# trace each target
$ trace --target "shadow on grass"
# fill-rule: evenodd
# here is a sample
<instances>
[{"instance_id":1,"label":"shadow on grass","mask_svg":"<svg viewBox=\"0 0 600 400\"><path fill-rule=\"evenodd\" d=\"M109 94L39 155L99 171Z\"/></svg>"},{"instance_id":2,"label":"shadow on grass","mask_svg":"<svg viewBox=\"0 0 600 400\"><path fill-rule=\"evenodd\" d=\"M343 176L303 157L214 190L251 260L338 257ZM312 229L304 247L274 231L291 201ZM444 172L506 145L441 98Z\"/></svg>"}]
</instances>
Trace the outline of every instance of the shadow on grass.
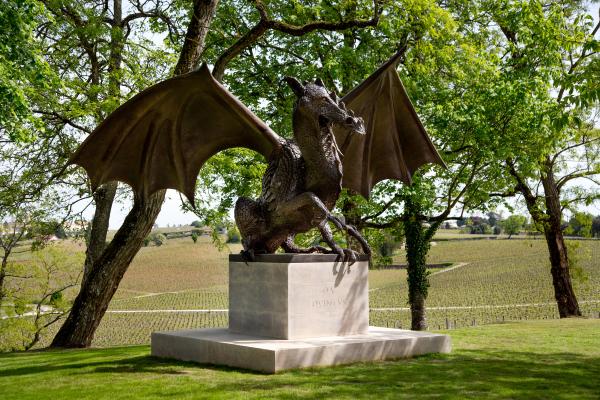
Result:
<instances>
[{"instance_id":1,"label":"shadow on grass","mask_svg":"<svg viewBox=\"0 0 600 400\"><path fill-rule=\"evenodd\" d=\"M146 346L129 346L120 348L76 349L45 349L26 352L16 352L5 354L0 354L0 377L23 376L32 376L40 374L67 373L132 373L141 374L145 373L158 374L190 374L182 368L208 369L219 371L235 371L246 374L257 375L261 374L252 371L223 366L199 364L194 362L187 362L171 359L160 358L147 355L135 355L141 353L148 353L150 349ZM14 360L18 366L11 368L2 368L3 361Z\"/></svg>"},{"instance_id":2,"label":"shadow on grass","mask_svg":"<svg viewBox=\"0 0 600 400\"><path fill-rule=\"evenodd\" d=\"M447 355L433 355L391 362L365 363L329 368L318 368L292 371L271 376L225 367L200 365L195 363L161 359L145 355L148 347L115 349L37 353L39 357L47 356L38 362L12 363L21 357L12 355L10 362L5 364L8 358L0 355L0 377L18 377L33 381L60 378L63 383L70 376L76 386L80 377L109 383L113 390L125 390L134 381L144 377L144 397L154 397L198 392L203 397L240 397L315 398L430 397L453 398L476 397L501 398L597 398L600 394L600 358L571 353L543 353L504 351L475 351L463 350Z\"/></svg>"}]
</instances>

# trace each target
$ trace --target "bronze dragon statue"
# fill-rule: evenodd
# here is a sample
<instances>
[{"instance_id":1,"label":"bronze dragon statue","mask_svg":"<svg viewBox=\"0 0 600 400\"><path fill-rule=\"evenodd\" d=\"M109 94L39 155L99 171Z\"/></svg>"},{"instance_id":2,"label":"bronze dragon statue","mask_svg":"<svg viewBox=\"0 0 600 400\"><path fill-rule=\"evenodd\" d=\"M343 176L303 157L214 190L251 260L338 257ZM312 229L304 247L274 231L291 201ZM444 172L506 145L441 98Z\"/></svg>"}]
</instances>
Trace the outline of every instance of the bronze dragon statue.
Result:
<instances>
[{"instance_id":1,"label":"bronze dragon statue","mask_svg":"<svg viewBox=\"0 0 600 400\"><path fill-rule=\"evenodd\" d=\"M293 118L293 141L280 137L213 78L206 65L189 74L163 81L139 93L108 116L81 145L69 163L84 166L90 177L93 188L112 180L123 181L131 186L137 196L147 196L161 189L172 188L184 193L193 205L197 174L206 160L221 150L236 147L245 147L259 152L267 158L268 166L263 178L261 195L257 200L241 197L235 205L235 220L241 234L245 257L251 260L255 254L273 253L281 247L285 252L314 252L337 253L345 260L355 261L356 251L342 248L334 241L329 222L358 240L364 253L370 254L369 245L358 231L331 213L343 186L368 197L374 184L384 179L399 179L409 184L413 172L426 162L444 164L416 114L395 69L399 57L397 53L356 88L341 99L327 91L321 79L303 84L293 78L285 78L297 97ZM317 227L330 249L320 246L302 249L294 245L294 235Z\"/></svg>"}]
</instances>

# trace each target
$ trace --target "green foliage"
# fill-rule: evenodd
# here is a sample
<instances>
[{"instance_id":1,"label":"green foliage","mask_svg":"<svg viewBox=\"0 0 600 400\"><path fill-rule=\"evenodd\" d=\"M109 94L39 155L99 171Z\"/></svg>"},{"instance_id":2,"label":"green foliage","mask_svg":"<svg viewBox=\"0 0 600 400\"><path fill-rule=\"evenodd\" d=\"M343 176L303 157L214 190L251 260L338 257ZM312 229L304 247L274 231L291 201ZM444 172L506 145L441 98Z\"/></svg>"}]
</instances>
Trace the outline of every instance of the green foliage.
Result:
<instances>
[{"instance_id":1,"label":"green foliage","mask_svg":"<svg viewBox=\"0 0 600 400\"><path fill-rule=\"evenodd\" d=\"M42 129L42 125L31 109L31 98L37 90L48 90L57 87L55 74L49 67L42 55L40 42L34 38L34 31L39 20L44 14L44 10L39 2L32 0L4 0L0 9L0 74L0 102L3 106L0 110L0 129L5 130L12 141L31 141L35 135L35 130Z\"/></svg>"},{"instance_id":2,"label":"green foliage","mask_svg":"<svg viewBox=\"0 0 600 400\"><path fill-rule=\"evenodd\" d=\"M194 231L192 231L191 235L191 239L192 239L194 243L196 243L198 239L198 233L197 233Z\"/></svg>"},{"instance_id":3,"label":"green foliage","mask_svg":"<svg viewBox=\"0 0 600 400\"><path fill-rule=\"evenodd\" d=\"M232 226L227 232L227 243L240 243L241 240L241 236L236 226Z\"/></svg>"},{"instance_id":4,"label":"green foliage","mask_svg":"<svg viewBox=\"0 0 600 400\"><path fill-rule=\"evenodd\" d=\"M203 226L201 221L196 220L191 223L191 226L197 228L202 228Z\"/></svg>"},{"instance_id":5,"label":"green foliage","mask_svg":"<svg viewBox=\"0 0 600 400\"><path fill-rule=\"evenodd\" d=\"M597 136L594 129L595 108L599 103L597 79L599 43L593 32L597 27L584 2L572 1L545 5L537 1L510 1L490 2L454 3L466 21L471 20L475 24L469 32L470 21L461 26L472 39L488 43L484 51L489 53L487 66L493 71L483 83L480 98L481 111L475 114L481 119L483 128L478 133L477 145L491 150L488 159L503 179L494 181L496 193L512 193L516 190L524 194L528 210L539 230L545 230L550 220L561 220L555 208L551 210L542 191L558 192L562 206L567 208L580 202L591 202L598 198L597 188L587 189L576 185L578 178L598 174L600 167Z\"/></svg>"},{"instance_id":6,"label":"green foliage","mask_svg":"<svg viewBox=\"0 0 600 400\"><path fill-rule=\"evenodd\" d=\"M408 217L404 223L404 230L406 237L406 258L408 266L407 278L409 294L409 301L412 303L417 295L427 299L429 285L428 276L430 273L426 268L426 257L430 247L430 237L427 237L427 233L419 217L422 213L422 208L420 203L413 198L407 197L405 201L405 215Z\"/></svg>"},{"instance_id":7,"label":"green foliage","mask_svg":"<svg viewBox=\"0 0 600 400\"><path fill-rule=\"evenodd\" d=\"M491 228L488 224L484 222L479 222L481 223L474 224L469 226L469 233L474 234L489 234L493 233Z\"/></svg>"},{"instance_id":8,"label":"green foliage","mask_svg":"<svg viewBox=\"0 0 600 400\"><path fill-rule=\"evenodd\" d=\"M393 264L393 256L400 247L404 239L404 233L401 226L394 229L388 229L384 230L380 229L367 229L363 230L363 235L370 245L372 250L371 265L375 268L387 266Z\"/></svg>"},{"instance_id":9,"label":"green foliage","mask_svg":"<svg viewBox=\"0 0 600 400\"><path fill-rule=\"evenodd\" d=\"M33 252L31 260L25 262L9 261L6 272L7 276L3 296L0 300L0 351L28 350L36 344L47 329L57 322L69 310L70 302L64 293L78 284L83 258L82 253L74 253L56 245L48 245L42 249Z\"/></svg>"},{"instance_id":10,"label":"green foliage","mask_svg":"<svg viewBox=\"0 0 600 400\"><path fill-rule=\"evenodd\" d=\"M57 307L63 303L64 299L63 293L62 291L59 291L52 293L49 304L53 306L53 307Z\"/></svg>"},{"instance_id":11,"label":"green foliage","mask_svg":"<svg viewBox=\"0 0 600 400\"><path fill-rule=\"evenodd\" d=\"M152 243L154 243L155 246L161 246L167 242L167 238L164 234L160 233L154 233L150 235L150 239Z\"/></svg>"},{"instance_id":12,"label":"green foliage","mask_svg":"<svg viewBox=\"0 0 600 400\"><path fill-rule=\"evenodd\" d=\"M566 235L583 237L592 237L592 228L594 217L592 214L584 212L577 212L572 215L569 221L568 227L566 228L564 232Z\"/></svg>"},{"instance_id":13,"label":"green foliage","mask_svg":"<svg viewBox=\"0 0 600 400\"><path fill-rule=\"evenodd\" d=\"M521 215L511 215L505 220L501 222L501 226L505 233L509 235L509 239L513 235L519 233L524 226L527 221L526 217Z\"/></svg>"}]
</instances>

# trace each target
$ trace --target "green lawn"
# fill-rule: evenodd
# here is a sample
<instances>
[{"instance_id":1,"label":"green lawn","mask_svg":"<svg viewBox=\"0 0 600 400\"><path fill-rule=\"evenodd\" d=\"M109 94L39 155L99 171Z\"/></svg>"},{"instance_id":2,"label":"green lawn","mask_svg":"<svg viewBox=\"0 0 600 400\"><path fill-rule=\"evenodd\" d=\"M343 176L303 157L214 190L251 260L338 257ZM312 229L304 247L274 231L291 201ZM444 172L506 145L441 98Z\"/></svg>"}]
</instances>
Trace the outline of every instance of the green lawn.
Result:
<instances>
[{"instance_id":1,"label":"green lawn","mask_svg":"<svg viewBox=\"0 0 600 400\"><path fill-rule=\"evenodd\" d=\"M244 371L150 358L148 346L126 347L102 349L0 354L0 399L62 399L189 398L251 399L256 398L351 398L441 398L600 399L600 320L571 319L567 320L533 321L450 330L454 345L452 354L427 356L409 360L362 364L331 368L299 370L271 376Z\"/></svg>"}]
</instances>

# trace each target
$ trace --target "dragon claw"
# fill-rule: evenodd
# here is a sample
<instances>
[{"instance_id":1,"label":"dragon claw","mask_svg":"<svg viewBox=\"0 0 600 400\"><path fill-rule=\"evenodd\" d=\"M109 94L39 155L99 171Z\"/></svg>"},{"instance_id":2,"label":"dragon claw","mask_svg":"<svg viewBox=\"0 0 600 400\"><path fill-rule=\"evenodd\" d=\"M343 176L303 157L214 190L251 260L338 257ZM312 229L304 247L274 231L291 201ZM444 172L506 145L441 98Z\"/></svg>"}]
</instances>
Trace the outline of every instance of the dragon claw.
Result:
<instances>
[{"instance_id":1,"label":"dragon claw","mask_svg":"<svg viewBox=\"0 0 600 400\"><path fill-rule=\"evenodd\" d=\"M348 265L353 265L358 259L358 257L359 253L351 249L346 248L344 249L340 248L335 251L342 260L343 262L347 262L350 264Z\"/></svg>"},{"instance_id":2,"label":"dragon claw","mask_svg":"<svg viewBox=\"0 0 600 400\"><path fill-rule=\"evenodd\" d=\"M327 216L327 219L335 225L337 229L343 231L346 229L346 225L337 217L334 217L336 216L330 214L330 215Z\"/></svg>"},{"instance_id":3,"label":"dragon claw","mask_svg":"<svg viewBox=\"0 0 600 400\"><path fill-rule=\"evenodd\" d=\"M246 265L248 265L248 262L254 262L256 258L255 257L255 253L253 249L249 249L251 250L242 250L240 253Z\"/></svg>"}]
</instances>

